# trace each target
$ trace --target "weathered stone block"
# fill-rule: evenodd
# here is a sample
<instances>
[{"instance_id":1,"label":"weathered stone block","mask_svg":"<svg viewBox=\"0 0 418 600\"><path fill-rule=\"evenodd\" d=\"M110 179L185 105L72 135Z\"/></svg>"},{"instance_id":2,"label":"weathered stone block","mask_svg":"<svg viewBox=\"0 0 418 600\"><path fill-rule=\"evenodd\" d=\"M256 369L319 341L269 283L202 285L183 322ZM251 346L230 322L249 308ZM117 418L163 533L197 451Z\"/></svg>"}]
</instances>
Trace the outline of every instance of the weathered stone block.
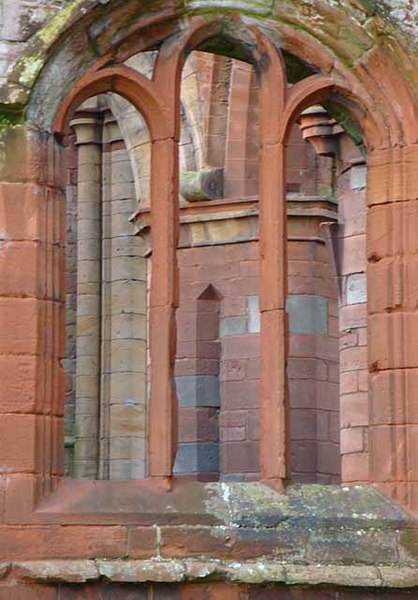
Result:
<instances>
[{"instance_id":1,"label":"weathered stone block","mask_svg":"<svg viewBox=\"0 0 418 600\"><path fill-rule=\"evenodd\" d=\"M121 460L134 461L141 460L145 465L145 440L144 438L129 436L118 437L112 436L109 441L109 461Z\"/></svg>"},{"instance_id":2,"label":"weathered stone block","mask_svg":"<svg viewBox=\"0 0 418 600\"><path fill-rule=\"evenodd\" d=\"M367 281L365 273L360 273L347 276L346 290L347 298L347 303L348 305L364 303L367 302Z\"/></svg>"},{"instance_id":3,"label":"weathered stone block","mask_svg":"<svg viewBox=\"0 0 418 600\"><path fill-rule=\"evenodd\" d=\"M116 372L109 373L106 382L103 383L108 386L110 402L113 404L118 404L130 406L145 404L146 392L146 383L145 366L142 370L139 365L137 372L124 372L120 373Z\"/></svg>"},{"instance_id":4,"label":"weathered stone block","mask_svg":"<svg viewBox=\"0 0 418 600\"><path fill-rule=\"evenodd\" d=\"M224 337L228 336L239 335L246 333L247 327L247 319L244 317L227 317L220 320L220 337Z\"/></svg>"},{"instance_id":5,"label":"weathered stone block","mask_svg":"<svg viewBox=\"0 0 418 600\"><path fill-rule=\"evenodd\" d=\"M328 329L328 299L322 296L306 295L289 295L287 301L286 307L288 312L289 320L289 330L291 333L314 334L327 335Z\"/></svg>"},{"instance_id":6,"label":"weathered stone block","mask_svg":"<svg viewBox=\"0 0 418 600\"><path fill-rule=\"evenodd\" d=\"M132 340L116 340L111 343L111 355L110 368L111 372L139 372L146 364L146 344L144 340Z\"/></svg>"},{"instance_id":7,"label":"weathered stone block","mask_svg":"<svg viewBox=\"0 0 418 600\"><path fill-rule=\"evenodd\" d=\"M252 295L247 297L247 305L248 323L247 327L249 333L260 333L260 318L259 303L259 299L258 295Z\"/></svg>"},{"instance_id":8,"label":"weathered stone block","mask_svg":"<svg viewBox=\"0 0 418 600\"><path fill-rule=\"evenodd\" d=\"M219 443L193 443L179 444L178 447L174 469L174 473L211 473L218 472L220 463L219 452Z\"/></svg>"},{"instance_id":9,"label":"weathered stone block","mask_svg":"<svg viewBox=\"0 0 418 600\"><path fill-rule=\"evenodd\" d=\"M115 459L109 461L109 479L114 480L128 480L143 479L146 474L146 466L145 461L140 459L138 460L130 458L131 459Z\"/></svg>"},{"instance_id":10,"label":"weathered stone block","mask_svg":"<svg viewBox=\"0 0 418 600\"><path fill-rule=\"evenodd\" d=\"M355 165L351 167L350 174L350 186L352 190L364 189L366 186L367 172L367 168L366 164L358 164L360 165Z\"/></svg>"},{"instance_id":11,"label":"weathered stone block","mask_svg":"<svg viewBox=\"0 0 418 600\"><path fill-rule=\"evenodd\" d=\"M124 405L115 405L110 405L109 434L113 437L130 437L132 436L143 437L145 430L145 422L146 416L145 411L145 407L138 405L134 406Z\"/></svg>"},{"instance_id":12,"label":"weathered stone block","mask_svg":"<svg viewBox=\"0 0 418 600\"><path fill-rule=\"evenodd\" d=\"M80 375L76 377L76 381L77 397L94 399L98 398L99 392L99 381L97 376L85 375Z\"/></svg>"},{"instance_id":13,"label":"weathered stone block","mask_svg":"<svg viewBox=\"0 0 418 600\"><path fill-rule=\"evenodd\" d=\"M112 282L110 298L105 300L105 305L107 309L111 311L111 314L131 313L144 314L146 307L146 298L145 289L142 283L138 283L137 281L121 280L121 281Z\"/></svg>"},{"instance_id":14,"label":"weathered stone block","mask_svg":"<svg viewBox=\"0 0 418 600\"><path fill-rule=\"evenodd\" d=\"M397 561L397 535L394 531L360 528L351 530L347 528L343 529L326 529L312 533L308 542L308 549L307 554L309 562L320 564L342 564L357 563L372 565L381 562L389 563Z\"/></svg>"},{"instance_id":15,"label":"weathered stone block","mask_svg":"<svg viewBox=\"0 0 418 600\"><path fill-rule=\"evenodd\" d=\"M178 402L180 407L220 407L220 399L219 376L198 375L196 376L183 376L175 378Z\"/></svg>"}]
</instances>

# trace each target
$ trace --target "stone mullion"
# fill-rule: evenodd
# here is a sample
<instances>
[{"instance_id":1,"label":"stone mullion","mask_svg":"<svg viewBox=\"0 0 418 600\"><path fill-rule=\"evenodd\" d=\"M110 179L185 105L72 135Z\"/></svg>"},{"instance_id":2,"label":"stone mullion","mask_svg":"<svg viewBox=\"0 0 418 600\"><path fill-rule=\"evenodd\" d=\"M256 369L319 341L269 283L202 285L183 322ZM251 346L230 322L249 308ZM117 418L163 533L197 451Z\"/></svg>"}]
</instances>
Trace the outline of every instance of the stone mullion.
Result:
<instances>
[{"instance_id":1,"label":"stone mullion","mask_svg":"<svg viewBox=\"0 0 418 600\"><path fill-rule=\"evenodd\" d=\"M152 145L151 204L151 221L153 262L150 295L150 330L151 386L150 391L148 440L149 444L149 476L157 478L170 478L177 446L177 402L174 381L174 369L176 342L175 310L178 304L178 269L176 252L178 240L179 220L178 189L178 142L172 139L154 141Z\"/></svg>"},{"instance_id":2,"label":"stone mullion","mask_svg":"<svg viewBox=\"0 0 418 600\"><path fill-rule=\"evenodd\" d=\"M259 199L260 303L260 461L261 478L277 486L281 486L288 473L288 411L286 362L287 358L288 334L286 308L287 286L287 229L285 156L284 133L287 126L285 113L286 95L286 79L283 63L273 45L264 38L260 42L260 52L269 56L269 66L263 74L260 91L260 138Z\"/></svg>"},{"instance_id":3,"label":"stone mullion","mask_svg":"<svg viewBox=\"0 0 418 600\"><path fill-rule=\"evenodd\" d=\"M154 126L150 130L152 140L151 159L151 227L152 259L151 282L149 295L150 390L148 413L148 476L165 484L170 483L177 448L178 430L178 405L174 377L174 369L176 354L176 312L179 302L179 274L177 258L177 250L179 235L179 148L180 126L180 74L184 50L181 41L175 51L171 48L161 48L154 72L155 90L163 101L169 116L165 131L158 132ZM158 120L163 123L163 111ZM163 106L160 99L159 108Z\"/></svg>"},{"instance_id":4,"label":"stone mullion","mask_svg":"<svg viewBox=\"0 0 418 600\"><path fill-rule=\"evenodd\" d=\"M287 237L286 224L285 179L284 146L279 143L261 147L260 187L260 313L261 321L260 344L261 361L260 384L260 425L261 429L260 448L260 462L262 479L280 481L286 477L287 412L286 375L287 333L285 304L287 280L286 241Z\"/></svg>"},{"instance_id":5,"label":"stone mullion","mask_svg":"<svg viewBox=\"0 0 418 600\"><path fill-rule=\"evenodd\" d=\"M77 239L77 314L76 337L76 397L75 420L75 471L78 478L95 479L98 475L99 440L100 386L101 312L101 237L102 233L101 204L101 129L94 115L75 119L72 123L77 135L78 157L78 216Z\"/></svg>"}]
</instances>

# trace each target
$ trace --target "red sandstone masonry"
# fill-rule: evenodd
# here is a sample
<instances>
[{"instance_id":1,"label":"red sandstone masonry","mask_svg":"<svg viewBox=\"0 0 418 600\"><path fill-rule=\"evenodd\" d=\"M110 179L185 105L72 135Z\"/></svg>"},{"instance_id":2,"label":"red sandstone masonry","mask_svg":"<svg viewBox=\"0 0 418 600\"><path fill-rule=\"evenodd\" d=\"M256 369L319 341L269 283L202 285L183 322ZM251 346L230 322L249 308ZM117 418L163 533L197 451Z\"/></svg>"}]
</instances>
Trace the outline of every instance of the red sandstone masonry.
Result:
<instances>
[{"instance_id":1,"label":"red sandstone masonry","mask_svg":"<svg viewBox=\"0 0 418 600\"><path fill-rule=\"evenodd\" d=\"M234 295L235 290L231 273L236 272L236 264L241 266L255 265L251 270L252 277L258 275L258 261L246 259L252 248L257 247L254 242L227 247L216 246L186 249L179 252L181 283L181 302L177 322L185 329L184 336L191 341L185 343L181 342L183 335L180 327L177 358L176 363L176 375L194 375L198 362L184 357L195 350L192 343L196 326L195 313L197 304L191 300L196 292L188 283L202 281L196 285L199 294L210 281L220 292L228 292L232 296L224 296L220 303L223 318L234 316L247 316L247 300L245 296ZM223 337L222 344L224 352L221 361L222 401L221 422L221 442L259 441L260 437L258 418L258 386L260 362L259 357L246 358L244 353L249 352L253 341L257 344L258 334ZM332 374L331 363L323 359L310 358L305 352L316 352L317 338L310 336L311 350L303 336L299 336L303 357L290 358L287 373L290 381L302 379L306 385L310 380L338 381L338 373ZM322 247L308 242L290 242L290 266L295 258L320 257L322 261L329 261ZM193 419L184 419L191 409L180 409L180 439L192 441L197 429ZM331 435L336 443L338 438L330 427L328 412L318 412L318 437L324 441L329 440ZM324 403L325 410L335 410L337 405L338 386L334 384L318 389L320 398L330 400ZM301 416L292 408L292 418L295 424L295 438L292 451L297 451L299 421L303 420L303 411ZM235 250L231 255L236 262L230 262L231 268L226 271L222 267L226 250ZM236 337L236 348L241 356L227 359L224 354L234 343ZM205 359L211 370L204 372L216 374L216 360ZM307 291L312 293L312 277L306 269ZM255 407L247 414L240 409L246 405ZM290 293L294 291L294 277L289 277ZM324 280L330 276L329 270L323 269ZM336 431L339 425L337 418L332 420ZM291 404L297 401L292 389ZM231 279L230 288L222 287ZM311 261L311 274L316 268ZM258 294L255 286L250 293ZM330 355L335 358L335 348ZM252 468L248 462L244 468ZM305 406L303 396L300 403ZM330 302L330 314L333 309ZM224 467L229 470L225 462Z\"/></svg>"},{"instance_id":2,"label":"red sandstone masonry","mask_svg":"<svg viewBox=\"0 0 418 600\"><path fill-rule=\"evenodd\" d=\"M36 406L36 378L37 360L35 356L26 356L4 355L0 357L0 379L1 383L0 394L0 413L29 413L34 411Z\"/></svg>"},{"instance_id":3,"label":"red sandstone masonry","mask_svg":"<svg viewBox=\"0 0 418 600\"><path fill-rule=\"evenodd\" d=\"M390 475L391 483L382 482L382 489L414 509L418 506L416 431L410 423L405 427L396 427L396 416L412 409L415 391L415 385L402 386L408 380L407 371L415 369L416 342L415 335L416 328L415 307L410 306L411 314L404 316L383 314L378 304L379 313L370 330L372 382L383 379L381 409L376 396L373 409L375 430L371 431L372 474L369 480L367 455L349 454L343 457L343 465L346 481L380 481ZM367 53L356 68L360 77L364 72L364 62L373 60L369 56L381 56L381 65L376 68L376 57L368 66L370 74L362 81L379 103L375 110L379 122L396 123L384 97L389 86L388 102L396 101L397 114L401 114L405 132L392 124L390 133L383 129L370 138L372 147L392 139L397 148L370 154L369 204L398 201L403 204L413 203L416 197L416 147L401 148L399 144L412 139L416 133L416 124L398 66L396 71L387 68L387 58L379 47L372 53ZM46 551L66 557L84 552L90 556L106 556L119 555L126 550L125 534L120 527L104 529L100 527L58 528L44 526L36 531L30 528L6 528L4 538L10 545L7 559L14 552L21 558L23 552L35 559L44 556ZM5 335L2 348L13 357L24 351L33 357L40 347L49 356L54 355L59 343L45 338L45 325L60 320L50 303L45 311L40 310L40 302L34 301L36 307L30 312L25 308L30 300L14 299L10 302L2 298L1 308L5 310ZM383 224L375 224L375 219L380 219L372 208L369 218L369 232L373 232L369 255L370 262L396 252L415 253L416 229L409 209L402 208L402 227L407 227L407 234L400 235L391 209L384 209ZM45 144L29 151L20 137L13 140L8 140L11 151L6 158L6 168L2 165L2 178L11 181L43 181L46 162ZM23 446L16 455L11 456L9 448L5 448L5 455L14 469L16 460L19 468L31 470L34 463L47 481L50 476L49 466L52 462L48 452L42 453L39 449L30 456L26 454L28 447L32 450L32 431L33 415L18 415L19 421L12 444L16 444L23 428ZM55 366L41 355L39 359L39 408L43 411L58 410L60 388L51 386L55 378L49 376ZM28 501L20 489L20 494L9 495L7 515L14 509L24 519L29 519L29 513L39 496L35 491ZM305 54L325 72L331 72L331 54L314 44L311 54ZM282 36L287 44L298 53L300 39L307 41L300 31ZM16 599L32 597L26 590L16 588L12 591ZM388 244L386 239L379 242L381 234L393 230L397 236ZM382 94L369 82L373 72L382 86ZM365 131L370 132L374 125L371 114L366 114ZM52 596L52 590L35 588L39 598ZM371 301L382 292L373 285L370 289ZM347 326L360 316L352 314L343 318ZM399 374L401 381L399 387L393 388L391 378ZM173 325L168 314L168 337L173 339ZM399 446L404 455L391 454L391 449ZM384 349L385 345L394 350L394 357L389 357ZM38 323L36 315L50 316L50 322L46 318ZM8 492L12 490L15 479L10 477ZM360 91L350 90L351 98ZM335 68L338 73L339 62L336 58ZM169 392L166 387L163 391L166 398ZM395 424L391 427L387 415ZM59 467L51 467L52 471L57 472ZM222 587L219 596L226 592ZM153 324L160 326L158 319ZM408 230L408 219L412 230ZM20 372L17 368L16 379Z\"/></svg>"},{"instance_id":4,"label":"red sandstone masonry","mask_svg":"<svg viewBox=\"0 0 418 600\"><path fill-rule=\"evenodd\" d=\"M125 556L127 549L127 528L116 526L107 526L104 532L103 527L93 526L68 526L64 527L54 526L35 527L27 526L18 527L10 526L8 527L0 527L0 533L2 541L0 552L1 560L22 560L29 559L35 556L39 559L80 558L111 557L115 558Z\"/></svg>"},{"instance_id":5,"label":"red sandstone masonry","mask_svg":"<svg viewBox=\"0 0 418 600\"><path fill-rule=\"evenodd\" d=\"M44 199L44 188L39 185L20 183L2 183L0 186L0 217L2 224L2 231L6 239L13 241L45 240L45 230L49 226L44 220L41 210ZM15 210L17 197L19 200L19 211ZM25 214L25 218L21 217Z\"/></svg>"},{"instance_id":6,"label":"red sandstone masonry","mask_svg":"<svg viewBox=\"0 0 418 600\"><path fill-rule=\"evenodd\" d=\"M204 408L190 409L184 408L179 410L179 443L204 442L214 441L215 442L219 440L218 421L217 410L208 408Z\"/></svg>"},{"instance_id":7,"label":"red sandstone masonry","mask_svg":"<svg viewBox=\"0 0 418 600\"><path fill-rule=\"evenodd\" d=\"M37 351L38 337L38 320L37 316L42 304L42 302L34 298L6 298L0 297L0 308L2 316L2 326L0 332L0 353L5 354L24 354L35 355Z\"/></svg>"}]
</instances>

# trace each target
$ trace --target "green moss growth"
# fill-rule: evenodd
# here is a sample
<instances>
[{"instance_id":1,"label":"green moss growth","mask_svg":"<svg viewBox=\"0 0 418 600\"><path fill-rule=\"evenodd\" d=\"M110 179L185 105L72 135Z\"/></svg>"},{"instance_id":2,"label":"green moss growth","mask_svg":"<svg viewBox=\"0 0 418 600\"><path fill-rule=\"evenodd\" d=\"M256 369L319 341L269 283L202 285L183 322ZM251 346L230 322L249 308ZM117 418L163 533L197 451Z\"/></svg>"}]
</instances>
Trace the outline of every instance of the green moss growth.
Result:
<instances>
[{"instance_id":1,"label":"green moss growth","mask_svg":"<svg viewBox=\"0 0 418 600\"><path fill-rule=\"evenodd\" d=\"M282 52L285 64L287 77L288 81L293 84L298 82L315 73L317 70L306 62L304 62L298 58L286 52Z\"/></svg>"},{"instance_id":2,"label":"green moss growth","mask_svg":"<svg viewBox=\"0 0 418 600\"><path fill-rule=\"evenodd\" d=\"M25 107L22 105L9 105L0 103L0 133L4 132L4 131L10 127L24 123L24 113Z\"/></svg>"},{"instance_id":3,"label":"green moss growth","mask_svg":"<svg viewBox=\"0 0 418 600\"><path fill-rule=\"evenodd\" d=\"M221 34L208 39L199 47L199 50L229 57L249 63L253 63L252 49L248 47L243 43L241 44L234 40L226 34Z\"/></svg>"},{"instance_id":4,"label":"green moss growth","mask_svg":"<svg viewBox=\"0 0 418 600\"><path fill-rule=\"evenodd\" d=\"M46 60L46 52L51 45L55 42L76 11L82 0L71 0L67 5L60 9L50 21L47 21L43 28L38 32L29 46L30 52L28 51L18 60L14 71L20 84L30 89L44 65Z\"/></svg>"},{"instance_id":5,"label":"green moss growth","mask_svg":"<svg viewBox=\"0 0 418 600\"><path fill-rule=\"evenodd\" d=\"M253 16L258 17L262 16L266 17L271 15L274 5L274 0L230 0L228 3L223 0L207 0L203 2L199 0L185 0L184 5L184 15L200 13L214 14L238 13L242 15Z\"/></svg>"},{"instance_id":6,"label":"green moss growth","mask_svg":"<svg viewBox=\"0 0 418 600\"><path fill-rule=\"evenodd\" d=\"M60 9L51 21L46 23L46 25L39 31L39 37L46 47L52 44L61 32L67 23L71 18L78 7L82 2L82 0L73 0L64 7Z\"/></svg>"},{"instance_id":7,"label":"green moss growth","mask_svg":"<svg viewBox=\"0 0 418 600\"><path fill-rule=\"evenodd\" d=\"M350 137L357 146L361 146L363 143L363 134L361 128L351 116L347 109L338 104L338 106L332 102L323 102L322 105L327 111L339 124Z\"/></svg>"},{"instance_id":8,"label":"green moss growth","mask_svg":"<svg viewBox=\"0 0 418 600\"><path fill-rule=\"evenodd\" d=\"M19 66L21 70L19 77L19 83L29 88L43 65L43 59L39 57L35 56L24 56L19 62Z\"/></svg>"},{"instance_id":9,"label":"green moss growth","mask_svg":"<svg viewBox=\"0 0 418 600\"><path fill-rule=\"evenodd\" d=\"M406 530L401 533L400 538L400 544L402 547L411 558L418 559L418 530Z\"/></svg>"}]
</instances>

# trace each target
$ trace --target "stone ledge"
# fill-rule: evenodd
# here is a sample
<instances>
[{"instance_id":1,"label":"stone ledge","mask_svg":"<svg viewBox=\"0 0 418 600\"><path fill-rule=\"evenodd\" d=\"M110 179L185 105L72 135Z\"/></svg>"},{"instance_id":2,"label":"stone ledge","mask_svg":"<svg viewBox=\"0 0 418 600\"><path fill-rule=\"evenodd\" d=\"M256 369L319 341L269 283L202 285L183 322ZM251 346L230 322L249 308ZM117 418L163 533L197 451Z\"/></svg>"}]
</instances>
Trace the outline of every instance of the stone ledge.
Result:
<instances>
[{"instance_id":1,"label":"stone ledge","mask_svg":"<svg viewBox=\"0 0 418 600\"><path fill-rule=\"evenodd\" d=\"M52 524L123 524L125 515L129 517L128 522L137 525L223 525L236 527L265 528L276 527L284 523L304 528L333 527L346 527L353 530L368 528L403 529L415 521L403 509L389 500L373 487L356 485L329 485L307 484L288 486L284 492L278 492L261 482L249 483L200 483L175 480L170 491L164 491L149 480L137 481L113 481L63 480L55 493L44 500L36 510L37 523Z\"/></svg>"},{"instance_id":2,"label":"stone ledge","mask_svg":"<svg viewBox=\"0 0 418 600\"><path fill-rule=\"evenodd\" d=\"M32 521L5 525L0 528L3 561L21 565L22 561L44 561L28 563L34 567L41 563L40 574L52 580L58 560L81 559L106 561L90 565L103 565L113 578L116 568L120 569L122 579L131 577L158 582L160 577L176 581L192 578L212 577L247 582L247 577L274 582L277 577L288 583L303 583L322 576L325 582L336 580L336 573L345 574L347 568L360 569L357 580L367 579L364 585L381 585L379 577L373 569L376 565L395 570L382 572L389 585L405 584L402 568L418 568L418 527L414 519L371 487L353 486L323 486L313 485L291 486L281 493L261 483L215 483L205 484L175 480L170 492L157 488L148 481L138 482L63 482L63 487L43 502L32 516ZM91 545L81 550L73 547L74 534L81 538L89 533L93 524L95 533ZM96 572L75 568L67 577L96 577ZM330 572L316 571L316 565L332 565ZM32 574L26 571L19 574L14 566L15 577L32 578ZM44 572L45 559L51 563L52 572ZM187 570L204 568L205 576ZM109 547L109 538L116 534L115 545ZM407 570L408 578L414 583L414 571ZM247 565L255 565L254 570L248 571ZM236 565L245 565L244 573ZM136 564L136 575L131 571ZM276 568L285 568L285 574ZM66 565L78 565L72 561Z\"/></svg>"},{"instance_id":3,"label":"stone ledge","mask_svg":"<svg viewBox=\"0 0 418 600\"><path fill-rule=\"evenodd\" d=\"M44 583L80 583L97 581L102 578L115 583L168 583L197 582L206 580L250 584L258 584L281 583L291 585L332 585L342 587L393 588L418 588L418 570L410 567L387 566L383 567L326 565L292 565L269 561L252 562L248 561L237 562L212 560L208 561L187 559L183 560L108 560L97 559L93 560L61 560L29 561L0 564L0 580L8 576L14 581Z\"/></svg>"}]
</instances>

